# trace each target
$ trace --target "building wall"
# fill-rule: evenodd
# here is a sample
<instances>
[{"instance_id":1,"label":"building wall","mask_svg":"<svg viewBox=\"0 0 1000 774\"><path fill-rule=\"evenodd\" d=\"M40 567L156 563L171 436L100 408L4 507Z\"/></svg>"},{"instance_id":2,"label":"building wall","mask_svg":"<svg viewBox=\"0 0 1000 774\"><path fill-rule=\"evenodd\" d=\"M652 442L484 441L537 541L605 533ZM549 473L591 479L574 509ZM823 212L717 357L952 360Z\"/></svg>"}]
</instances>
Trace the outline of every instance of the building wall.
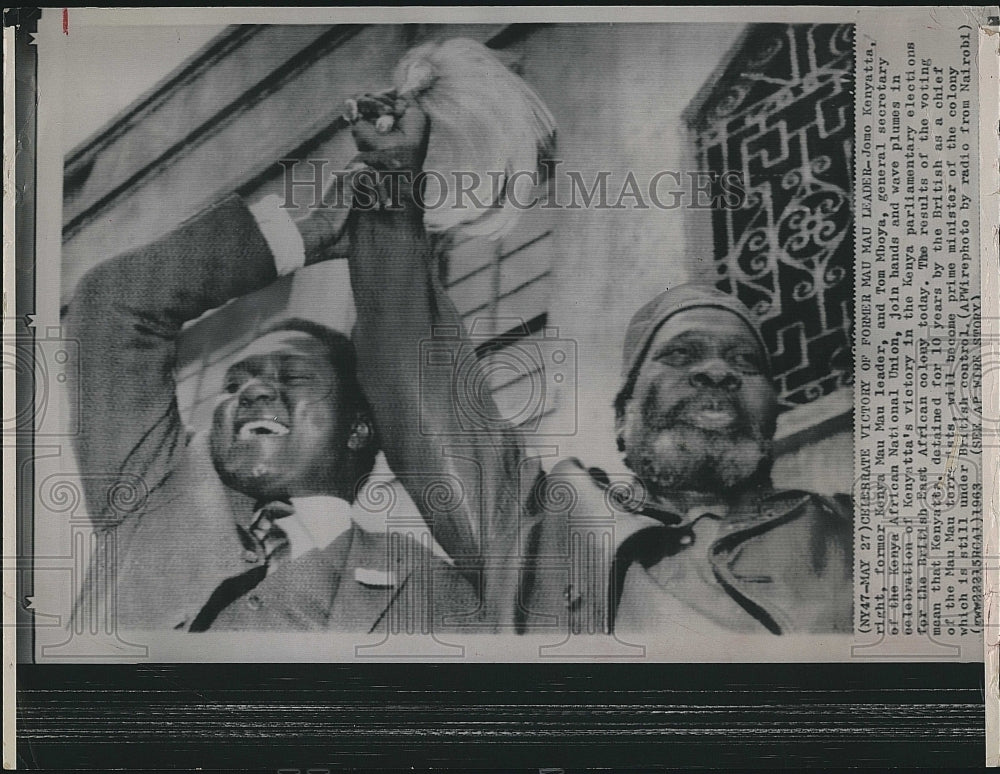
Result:
<instances>
[{"instance_id":1,"label":"building wall","mask_svg":"<svg viewBox=\"0 0 1000 774\"><path fill-rule=\"evenodd\" d=\"M552 108L560 125L558 157L590 182L599 171L609 172L609 190L617 193L632 169L643 191L656 171L697 169L682 112L717 66L744 27L730 24L669 26L639 24L547 27L524 41L525 75ZM621 466L615 447L611 402L618 389L624 331L634 311L657 292L696 277L712 264L712 245L707 212L684 208L666 210L651 208L555 210L560 236L553 246L552 292L549 299L549 321L562 335L576 343L579 371L574 407L579 415L577 436L559 439L560 451L613 471ZM558 189L565 191L570 186L563 176Z\"/></svg>"},{"instance_id":2,"label":"building wall","mask_svg":"<svg viewBox=\"0 0 1000 774\"><path fill-rule=\"evenodd\" d=\"M489 42L533 85L552 110L559 127L556 197L568 190L567 170L576 170L589 182L598 171L609 172L609 190L617 192L631 168L643 184L655 170L696 170L693 146L681 114L717 69L744 28L725 25L476 25L459 29L430 25L339 27L233 27L140 101L131 113L67 157L63 297L68 300L81 274L101 260L150 240L228 192L239 191L249 198L283 190L273 162L283 158L328 158L332 169L341 168L355 153L348 133L326 131L348 95L385 87L395 61L416 41L462 34ZM500 368L496 396L503 410L516 419L536 404L538 379L546 391L541 411L546 415L529 442L556 456L572 455L613 470L622 466L614 449L611 402L617 388L624 328L635 309L659 290L712 270L710 223L705 209L588 209L537 210L527 213L516 234L496 245L479 241L456 246L448 257L449 290L473 333L488 338L544 314L548 330L498 357L549 355L556 341L575 358L576 372L559 386L538 372L513 380ZM190 425L203 426L227 356L263 326L282 316L308 316L324 322L331 301L325 288L344 283L344 265L316 266L190 325L182 340L177 392ZM777 482L824 491L851 490L851 429L842 422L792 447L776 466ZM831 457L842 463L842 475L830 476Z\"/></svg>"}]
</instances>

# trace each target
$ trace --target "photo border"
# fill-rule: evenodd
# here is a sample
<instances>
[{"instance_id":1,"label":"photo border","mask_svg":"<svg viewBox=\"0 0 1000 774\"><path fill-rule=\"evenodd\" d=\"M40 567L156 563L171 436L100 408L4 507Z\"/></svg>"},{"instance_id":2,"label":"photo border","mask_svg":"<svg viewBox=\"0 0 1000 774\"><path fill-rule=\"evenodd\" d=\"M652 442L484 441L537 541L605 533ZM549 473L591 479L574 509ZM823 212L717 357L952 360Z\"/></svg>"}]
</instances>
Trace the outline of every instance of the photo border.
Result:
<instances>
[{"instance_id":1,"label":"photo border","mask_svg":"<svg viewBox=\"0 0 1000 774\"><path fill-rule=\"evenodd\" d=\"M5 706L17 698L17 762L20 767L139 767L153 763L171 767L309 769L444 767L552 770L605 766L623 768L771 765L875 765L978 766L986 756L983 722L984 674L977 663L741 664L544 665L333 664L13 665L5 604L5 679ZM15 219L5 218L5 276L16 276L16 314L3 325L28 325L34 312L34 235L36 160L17 153L17 190L24 192ZM31 70L35 65L29 40L38 9L18 9L5 17L5 43L14 39L18 85L15 109L5 111L25 149L35 135ZM19 436L16 453L17 484L30 486L30 456ZM33 649L31 627L14 626L18 646ZM32 498L21 493L18 517L30 525ZM31 594L21 581L31 575L18 564L16 600ZM9 538L12 488L5 486L5 538ZM12 761L8 721L15 713L5 711L4 758ZM986 661L992 670L990 696L995 698L995 648ZM9 272L7 244L16 246L15 271ZM453 8L442 12L476 16L477 9ZM27 388L23 377L15 384L21 398Z\"/></svg>"}]
</instances>

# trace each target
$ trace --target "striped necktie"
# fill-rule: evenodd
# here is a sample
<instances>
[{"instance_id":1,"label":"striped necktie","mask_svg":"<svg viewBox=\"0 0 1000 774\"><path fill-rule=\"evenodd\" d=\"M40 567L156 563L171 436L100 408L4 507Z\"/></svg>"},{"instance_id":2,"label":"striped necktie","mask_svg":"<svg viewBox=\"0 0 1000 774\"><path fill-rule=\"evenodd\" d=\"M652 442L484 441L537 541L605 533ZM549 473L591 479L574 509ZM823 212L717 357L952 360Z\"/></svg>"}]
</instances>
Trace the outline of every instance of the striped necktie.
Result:
<instances>
[{"instance_id":1,"label":"striped necktie","mask_svg":"<svg viewBox=\"0 0 1000 774\"><path fill-rule=\"evenodd\" d=\"M290 544L287 534L276 522L295 511L289 503L274 501L260 508L249 530L250 535L259 548L264 560L248 571L225 580L215 590L205 605L192 622L189 628L190 632L202 632L208 630L221 611L251 591L285 558L290 554Z\"/></svg>"},{"instance_id":2,"label":"striped necktie","mask_svg":"<svg viewBox=\"0 0 1000 774\"><path fill-rule=\"evenodd\" d=\"M295 511L289 503L276 501L267 504L261 508L249 531L262 550L265 563L271 571L290 554L290 543L286 532L278 523L281 519L290 515Z\"/></svg>"}]
</instances>

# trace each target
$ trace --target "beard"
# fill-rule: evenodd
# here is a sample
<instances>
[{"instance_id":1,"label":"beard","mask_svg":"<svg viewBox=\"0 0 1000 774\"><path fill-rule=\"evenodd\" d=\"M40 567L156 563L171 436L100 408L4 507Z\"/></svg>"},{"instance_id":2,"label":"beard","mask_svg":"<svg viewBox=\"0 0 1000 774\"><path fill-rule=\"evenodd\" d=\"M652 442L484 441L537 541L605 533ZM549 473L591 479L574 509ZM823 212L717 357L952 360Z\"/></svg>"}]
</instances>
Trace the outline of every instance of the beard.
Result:
<instances>
[{"instance_id":1,"label":"beard","mask_svg":"<svg viewBox=\"0 0 1000 774\"><path fill-rule=\"evenodd\" d=\"M639 405L633 400L626 406L622 439L625 445L625 464L654 492L689 491L729 493L757 482L768 474L772 463L773 443L761 424L750 419L738 401L726 394L708 391L682 400L666 412L659 410L658 390L653 386ZM693 412L708 405L726 404L737 418L723 429L707 429L691 423L688 418Z\"/></svg>"}]
</instances>

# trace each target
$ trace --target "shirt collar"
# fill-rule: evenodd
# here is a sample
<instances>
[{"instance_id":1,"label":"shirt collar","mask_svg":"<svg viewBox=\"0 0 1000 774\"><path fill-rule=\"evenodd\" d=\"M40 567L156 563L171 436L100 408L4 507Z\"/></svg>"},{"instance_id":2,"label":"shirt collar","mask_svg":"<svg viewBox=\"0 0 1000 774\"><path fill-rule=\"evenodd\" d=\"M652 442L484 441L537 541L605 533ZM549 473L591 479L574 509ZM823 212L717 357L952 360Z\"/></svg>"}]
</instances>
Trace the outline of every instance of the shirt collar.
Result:
<instances>
[{"instance_id":1,"label":"shirt collar","mask_svg":"<svg viewBox=\"0 0 1000 774\"><path fill-rule=\"evenodd\" d=\"M324 549L353 526L372 534L386 531L386 522L383 514L377 514L382 518L377 518L344 499L330 495L314 495L290 498L294 513L280 519L279 525L285 532L289 540L290 558L294 559L314 549ZM417 533L414 537L418 540L425 535L433 554L452 565L453 560L436 541L422 519L414 519L406 522L406 532Z\"/></svg>"},{"instance_id":2,"label":"shirt collar","mask_svg":"<svg viewBox=\"0 0 1000 774\"><path fill-rule=\"evenodd\" d=\"M703 503L687 509L679 508L666 498L651 497L641 504L624 501L619 502L623 509L617 512L614 542L616 550L628 538L645 527L665 527L669 529L689 529L702 517L711 517L719 521L723 532L735 531L752 522L773 518L775 514L770 512L761 513L756 505L773 493L773 488L768 481L743 492L731 502L721 498L716 502ZM610 483L608 476L600 469L590 468L589 472L594 483L601 489L607 489ZM634 487L635 491L647 491L639 485Z\"/></svg>"},{"instance_id":3,"label":"shirt collar","mask_svg":"<svg viewBox=\"0 0 1000 774\"><path fill-rule=\"evenodd\" d=\"M345 500L331 495L315 495L290 498L294 513L280 520L280 525L289 537L292 560L311 550L326 548L338 537L350 529L352 523L351 504Z\"/></svg>"}]
</instances>

